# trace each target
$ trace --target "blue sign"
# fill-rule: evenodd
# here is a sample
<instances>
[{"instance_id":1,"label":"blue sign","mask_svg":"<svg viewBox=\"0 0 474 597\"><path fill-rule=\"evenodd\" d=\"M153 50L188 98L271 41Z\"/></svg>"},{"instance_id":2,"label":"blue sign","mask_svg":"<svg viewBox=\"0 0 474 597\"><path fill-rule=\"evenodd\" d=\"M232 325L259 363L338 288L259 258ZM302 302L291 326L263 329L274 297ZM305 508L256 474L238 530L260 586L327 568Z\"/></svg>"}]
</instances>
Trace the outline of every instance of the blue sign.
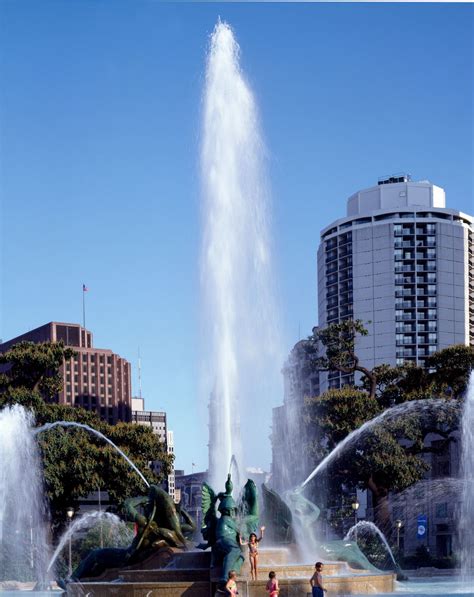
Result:
<instances>
[{"instance_id":1,"label":"blue sign","mask_svg":"<svg viewBox=\"0 0 474 597\"><path fill-rule=\"evenodd\" d=\"M426 537L427 531L427 516L425 515L419 515L417 519L417 536L418 538L422 538Z\"/></svg>"}]
</instances>

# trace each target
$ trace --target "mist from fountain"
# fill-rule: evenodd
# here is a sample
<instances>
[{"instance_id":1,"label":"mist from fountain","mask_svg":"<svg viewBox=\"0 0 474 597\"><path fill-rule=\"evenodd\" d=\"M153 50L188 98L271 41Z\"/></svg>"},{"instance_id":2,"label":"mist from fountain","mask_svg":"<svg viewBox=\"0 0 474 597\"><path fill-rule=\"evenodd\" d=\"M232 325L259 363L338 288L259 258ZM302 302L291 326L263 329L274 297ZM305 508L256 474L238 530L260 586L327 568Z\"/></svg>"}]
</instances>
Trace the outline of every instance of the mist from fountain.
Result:
<instances>
[{"instance_id":1,"label":"mist from fountain","mask_svg":"<svg viewBox=\"0 0 474 597\"><path fill-rule=\"evenodd\" d=\"M106 436L97 430L85 424L75 422L63 421L55 421L57 422L48 423L32 431L35 435L47 431L56 427L61 427L68 428L73 427L82 429L94 435L112 446L119 454L141 478L149 489L150 485L142 473L125 453L111 440Z\"/></svg>"},{"instance_id":2,"label":"mist from fountain","mask_svg":"<svg viewBox=\"0 0 474 597\"><path fill-rule=\"evenodd\" d=\"M46 565L49 558L48 525L48 514L45 502L40 457L32 429L34 418L30 412L17 404L0 410L0 580L38 580L41 587L47 585Z\"/></svg>"},{"instance_id":3,"label":"mist from fountain","mask_svg":"<svg viewBox=\"0 0 474 597\"><path fill-rule=\"evenodd\" d=\"M120 547L130 544L133 538L133 532L129 530L125 523L117 516L111 513L97 511L93 512L89 512L74 521L66 530L62 535L47 567L47 572L51 569L60 554L68 542L73 538L75 534L86 529L89 529L97 524L106 523L114 528L118 531L120 528L120 533L116 533L117 538L116 541L108 542L114 544L113 547Z\"/></svg>"},{"instance_id":4,"label":"mist from fountain","mask_svg":"<svg viewBox=\"0 0 474 597\"><path fill-rule=\"evenodd\" d=\"M241 419L252 420L252 428L266 429L265 412L262 405L265 399L265 386L279 383L280 344L273 283L269 217L269 195L265 178L264 151L256 103L252 92L241 71L239 46L229 25L219 20L211 36L207 62L203 109L201 161L203 200L203 237L201 259L201 280L204 318L205 355L203 387L214 388L210 408L210 434L209 463L211 483L220 487L227 474L227 466L233 454L242 467L244 463L240 425Z\"/></svg>"},{"instance_id":5,"label":"mist from fountain","mask_svg":"<svg viewBox=\"0 0 474 597\"><path fill-rule=\"evenodd\" d=\"M474 535L473 531L474 527L474 370L470 375L469 382L465 399L462 417L461 438L462 443L461 462L461 472L462 484L461 505L459 521L459 535L461 563L461 574L463 582L473 578L472 577L474 570Z\"/></svg>"}]
</instances>

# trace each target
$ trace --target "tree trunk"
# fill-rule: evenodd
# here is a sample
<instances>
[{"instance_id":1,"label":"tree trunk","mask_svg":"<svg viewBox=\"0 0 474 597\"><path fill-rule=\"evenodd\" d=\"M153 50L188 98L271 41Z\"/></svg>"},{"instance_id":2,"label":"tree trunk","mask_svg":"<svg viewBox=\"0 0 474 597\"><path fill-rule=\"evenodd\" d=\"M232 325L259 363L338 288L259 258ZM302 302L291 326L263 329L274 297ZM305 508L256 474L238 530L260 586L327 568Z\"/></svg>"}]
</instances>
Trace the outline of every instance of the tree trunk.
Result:
<instances>
[{"instance_id":1,"label":"tree trunk","mask_svg":"<svg viewBox=\"0 0 474 597\"><path fill-rule=\"evenodd\" d=\"M371 492L373 505L374 517L374 522L379 529L388 537L390 536L392 528L391 519L388 496L388 490L384 487L377 485L375 481L371 478L368 483L368 487Z\"/></svg>"}]
</instances>

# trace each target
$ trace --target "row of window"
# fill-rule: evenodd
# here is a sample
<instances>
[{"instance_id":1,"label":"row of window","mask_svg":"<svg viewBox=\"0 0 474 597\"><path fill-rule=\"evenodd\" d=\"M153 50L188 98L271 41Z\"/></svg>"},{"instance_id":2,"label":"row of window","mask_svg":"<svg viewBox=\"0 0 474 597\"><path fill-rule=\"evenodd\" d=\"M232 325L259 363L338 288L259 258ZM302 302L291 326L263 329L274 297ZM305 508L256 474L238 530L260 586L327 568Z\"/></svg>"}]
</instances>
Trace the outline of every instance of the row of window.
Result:
<instances>
[{"instance_id":1,"label":"row of window","mask_svg":"<svg viewBox=\"0 0 474 597\"><path fill-rule=\"evenodd\" d=\"M422 234L423 223L418 220L428 218L459 223L472 227L472 223L468 220L462 217L441 212L392 212L371 217L364 217L351 220L329 229L322 235L322 239L326 239L340 230L345 230L349 228L381 221L397 219L407 219L416 220L417 234ZM403 224L395 224L394 228L399 226L406 228L411 225ZM426 223L426 226L436 226L436 223ZM436 230L433 228L431 234Z\"/></svg>"}]
</instances>

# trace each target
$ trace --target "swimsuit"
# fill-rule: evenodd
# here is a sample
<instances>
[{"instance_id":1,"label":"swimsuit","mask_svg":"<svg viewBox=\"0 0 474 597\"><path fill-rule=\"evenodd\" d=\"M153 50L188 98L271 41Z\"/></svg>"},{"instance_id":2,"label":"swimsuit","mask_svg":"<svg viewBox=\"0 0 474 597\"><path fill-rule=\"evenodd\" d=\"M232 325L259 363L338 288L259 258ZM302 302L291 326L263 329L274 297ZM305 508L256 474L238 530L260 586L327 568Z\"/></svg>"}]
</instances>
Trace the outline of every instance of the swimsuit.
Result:
<instances>
[{"instance_id":1,"label":"swimsuit","mask_svg":"<svg viewBox=\"0 0 474 597\"><path fill-rule=\"evenodd\" d=\"M250 557L254 557L258 555L258 545L257 543L251 544L253 543L249 543L249 555Z\"/></svg>"},{"instance_id":2,"label":"swimsuit","mask_svg":"<svg viewBox=\"0 0 474 597\"><path fill-rule=\"evenodd\" d=\"M277 583L275 580L269 580L267 584L266 589L269 593L269 597L276 597L278 596L278 592Z\"/></svg>"}]
</instances>

